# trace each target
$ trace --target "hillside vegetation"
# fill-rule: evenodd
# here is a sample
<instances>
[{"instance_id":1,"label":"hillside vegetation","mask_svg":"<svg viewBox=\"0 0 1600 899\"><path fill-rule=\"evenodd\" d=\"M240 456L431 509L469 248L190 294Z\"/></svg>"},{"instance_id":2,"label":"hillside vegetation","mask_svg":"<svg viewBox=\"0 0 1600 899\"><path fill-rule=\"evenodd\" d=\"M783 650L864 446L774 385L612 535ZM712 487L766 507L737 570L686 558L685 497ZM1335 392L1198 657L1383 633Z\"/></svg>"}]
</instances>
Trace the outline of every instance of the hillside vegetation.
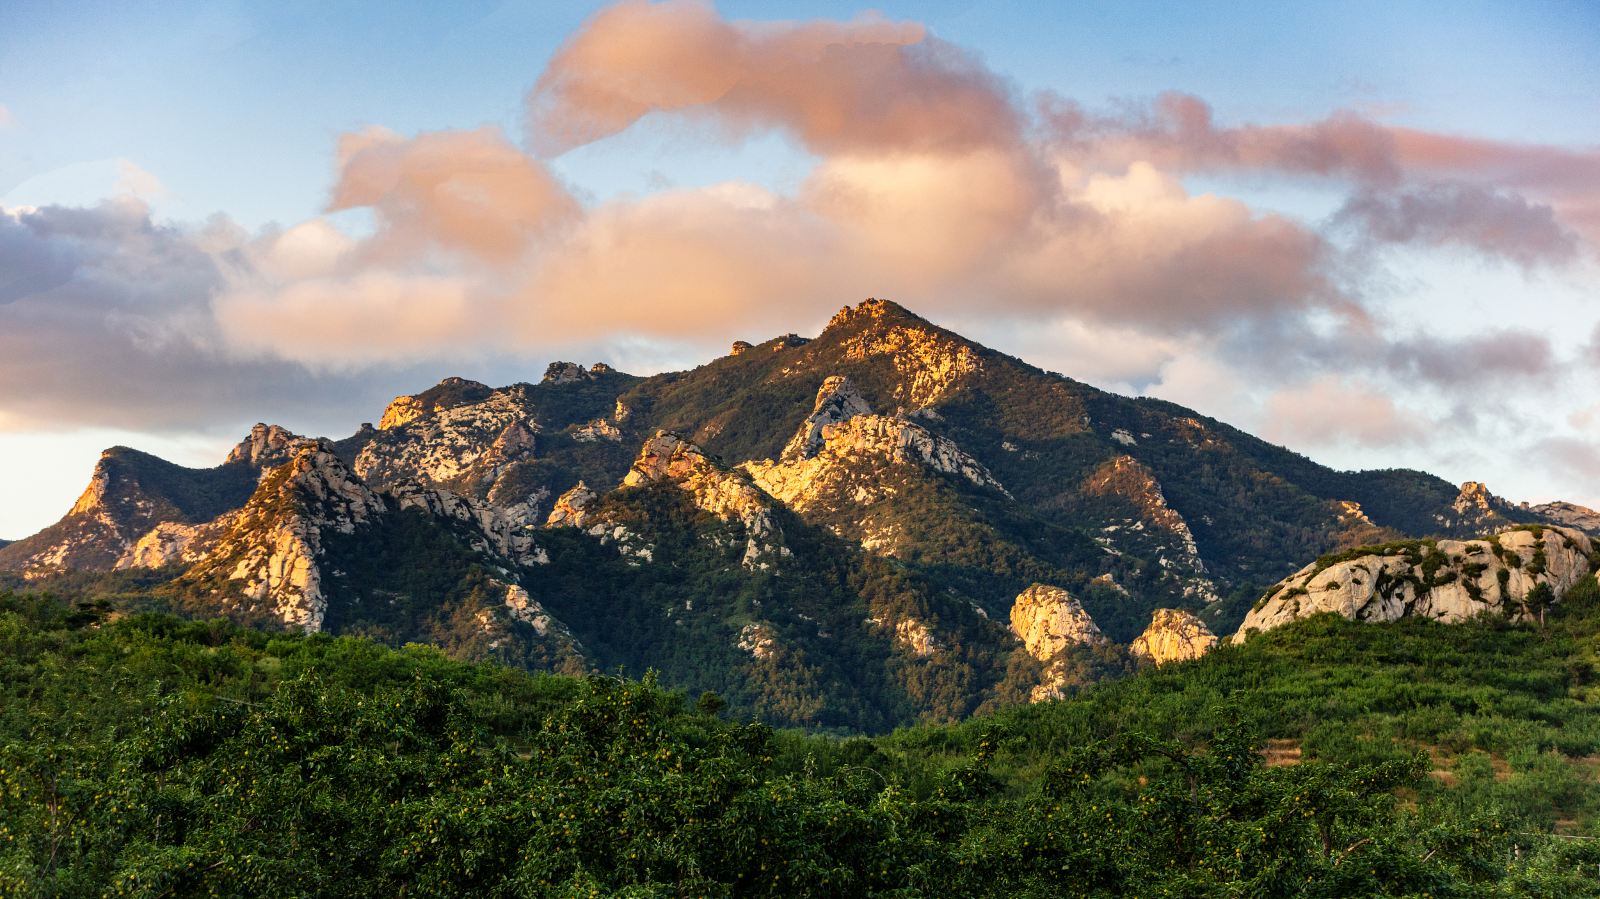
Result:
<instances>
[{"instance_id":1,"label":"hillside vegetation","mask_svg":"<svg viewBox=\"0 0 1600 899\"><path fill-rule=\"evenodd\" d=\"M1357 625L1324 615L1181 664L1099 686L1070 701L1015 708L956 726L911 728L877 739L813 736L724 719L715 693L691 700L644 680L530 674L500 665L459 663L420 645L394 650L360 638L276 634L151 614L116 617L106 608L29 596L0 596L0 896L672 896L679 895L948 896L1589 896L1599 887L1595 776L1600 724L1594 703L1600 613L1592 586L1570 595L1543 629L1498 623Z\"/></svg>"}]
</instances>

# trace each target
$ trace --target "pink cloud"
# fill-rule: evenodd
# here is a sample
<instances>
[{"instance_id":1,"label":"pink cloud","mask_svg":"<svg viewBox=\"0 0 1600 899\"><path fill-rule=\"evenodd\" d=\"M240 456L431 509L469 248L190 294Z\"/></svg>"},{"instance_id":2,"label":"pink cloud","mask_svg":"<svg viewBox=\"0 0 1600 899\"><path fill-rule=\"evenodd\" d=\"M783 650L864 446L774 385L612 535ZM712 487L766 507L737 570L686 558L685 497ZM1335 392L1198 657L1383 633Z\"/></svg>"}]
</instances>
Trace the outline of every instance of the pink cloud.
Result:
<instances>
[{"instance_id":1,"label":"pink cloud","mask_svg":"<svg viewBox=\"0 0 1600 899\"><path fill-rule=\"evenodd\" d=\"M345 135L339 141L339 177L331 196L330 211L370 206L377 214L382 231L369 248L403 258L433 246L491 260L504 260L522 251L529 241L577 215L579 205L543 166L520 151L493 128L471 131L429 132L407 139L380 129Z\"/></svg>"},{"instance_id":2,"label":"pink cloud","mask_svg":"<svg viewBox=\"0 0 1600 899\"><path fill-rule=\"evenodd\" d=\"M1015 141L1021 129L1020 115L998 78L962 50L928 36L922 25L867 15L845 22L818 21L771 23L730 22L721 18L709 4L688 0L651 3L628 0L599 12L554 56L529 96L529 144L550 155L617 133L651 112L686 113L710 117L730 133L770 127L787 129L815 152L963 150Z\"/></svg>"},{"instance_id":3,"label":"pink cloud","mask_svg":"<svg viewBox=\"0 0 1600 899\"><path fill-rule=\"evenodd\" d=\"M1354 112L1340 112L1311 123L1223 126L1216 124L1211 107L1198 97L1174 92L1115 115L1091 115L1073 101L1051 96L1042 101L1041 112L1055 143L1089 165L1115 168L1140 159L1176 172L1233 170L1328 178L1352 182L1365 202L1410 207L1401 214L1411 222L1398 230L1405 241L1425 233L1438 242L1463 244L1526 264L1530 247L1528 237L1497 233L1510 217L1529 224L1529 210L1550 209L1555 221L1538 223L1539 261L1568 261L1552 231L1577 230L1592 244L1600 245L1600 151L1481 139L1386 125ZM1456 197L1440 196L1439 183L1455 184ZM1406 199L1403 192L1420 188L1422 196Z\"/></svg>"}]
</instances>

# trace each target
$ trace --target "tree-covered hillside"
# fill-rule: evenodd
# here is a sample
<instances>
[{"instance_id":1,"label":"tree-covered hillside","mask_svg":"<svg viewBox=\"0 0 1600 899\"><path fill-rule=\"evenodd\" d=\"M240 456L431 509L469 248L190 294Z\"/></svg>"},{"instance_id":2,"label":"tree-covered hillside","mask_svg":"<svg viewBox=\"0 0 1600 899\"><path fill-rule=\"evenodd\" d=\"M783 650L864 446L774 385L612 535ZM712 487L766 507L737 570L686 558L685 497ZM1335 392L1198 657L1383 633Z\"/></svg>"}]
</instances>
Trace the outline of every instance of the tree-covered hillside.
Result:
<instances>
[{"instance_id":1,"label":"tree-covered hillside","mask_svg":"<svg viewBox=\"0 0 1600 899\"><path fill-rule=\"evenodd\" d=\"M1483 623L1362 625L1326 618L1300 622L1202 658L1095 687L1076 698L874 739L819 737L725 719L714 693L690 700L651 682L530 674L500 665L460 663L419 645L396 650L359 638L285 635L18 595L0 597L0 896L674 896L678 895L955 896L1592 896L1600 886L1600 795L1594 780L1600 723L1594 707L1600 614L1593 586L1571 594L1543 628Z\"/></svg>"}]
</instances>

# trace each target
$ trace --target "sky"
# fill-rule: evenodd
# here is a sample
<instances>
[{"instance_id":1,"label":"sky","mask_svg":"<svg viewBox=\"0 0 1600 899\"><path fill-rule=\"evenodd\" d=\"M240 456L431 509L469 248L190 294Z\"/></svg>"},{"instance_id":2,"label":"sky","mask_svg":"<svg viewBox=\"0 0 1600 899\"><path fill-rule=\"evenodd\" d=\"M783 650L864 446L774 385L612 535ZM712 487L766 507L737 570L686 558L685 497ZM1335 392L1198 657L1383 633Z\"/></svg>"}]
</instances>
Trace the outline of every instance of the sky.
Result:
<instances>
[{"instance_id":1,"label":"sky","mask_svg":"<svg viewBox=\"0 0 1600 899\"><path fill-rule=\"evenodd\" d=\"M793 3L107 4L10 0L0 6L0 537L19 538L56 520L82 489L101 448L128 444L191 466L213 465L258 419L337 438L378 417L389 399L457 374L497 384L537 378L549 360L604 361L641 375L700 364L738 340L817 331L840 305L885 296L974 339L1101 388L1174 400L1340 468L1417 467L1518 500L1600 503L1600 9L1595 3L1109 3Z\"/></svg>"}]
</instances>

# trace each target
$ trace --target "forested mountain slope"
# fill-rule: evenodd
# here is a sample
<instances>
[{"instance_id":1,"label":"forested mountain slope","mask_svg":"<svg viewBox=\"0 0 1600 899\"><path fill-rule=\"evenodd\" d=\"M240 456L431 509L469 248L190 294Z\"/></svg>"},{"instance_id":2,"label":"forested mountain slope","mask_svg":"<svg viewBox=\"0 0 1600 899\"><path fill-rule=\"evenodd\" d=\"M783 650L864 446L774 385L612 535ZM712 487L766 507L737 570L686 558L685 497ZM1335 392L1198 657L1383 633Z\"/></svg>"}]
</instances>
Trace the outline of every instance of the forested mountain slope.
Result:
<instances>
[{"instance_id":1,"label":"forested mountain slope","mask_svg":"<svg viewBox=\"0 0 1600 899\"><path fill-rule=\"evenodd\" d=\"M538 670L658 672L675 687L718 690L734 707L773 722L870 732L1062 694L1133 664L1125 649L1157 618L1190 611L1216 634L1231 634L1266 587L1327 552L1409 537L1470 537L1521 522L1590 521L1577 506L1515 507L1472 482L1459 489L1420 471L1336 472L1172 403L1116 396L976 344L883 299L844 307L819 335L735 344L729 354L692 370L639 378L599 364L552 363L539 381L496 388L457 377L394 402L343 440L308 438L262 423L215 469L189 470L129 449L107 450L82 498L56 526L0 550L0 578L16 586L107 584L130 607L173 609L278 628L433 643L464 659L493 659ZM1019 631L1018 596L1057 597L1029 620L1071 630L1071 607L1086 611L1104 641L1046 640L1062 652L1043 656Z\"/></svg>"},{"instance_id":2,"label":"forested mountain slope","mask_svg":"<svg viewBox=\"0 0 1600 899\"><path fill-rule=\"evenodd\" d=\"M1542 627L1499 622L1355 624L1329 615L1288 625L1240 645L1094 688L1071 700L1015 708L955 726L917 727L880 738L837 738L782 731L730 717L714 693L688 699L651 681L536 675L496 664L459 663L423 645L393 651L368 640L265 632L149 614L120 618L103 606L0 595L0 893L9 896L508 895L995 896L1591 896L1596 892L1599 720L1594 710L1600 614L1593 585L1575 591Z\"/></svg>"}]
</instances>

